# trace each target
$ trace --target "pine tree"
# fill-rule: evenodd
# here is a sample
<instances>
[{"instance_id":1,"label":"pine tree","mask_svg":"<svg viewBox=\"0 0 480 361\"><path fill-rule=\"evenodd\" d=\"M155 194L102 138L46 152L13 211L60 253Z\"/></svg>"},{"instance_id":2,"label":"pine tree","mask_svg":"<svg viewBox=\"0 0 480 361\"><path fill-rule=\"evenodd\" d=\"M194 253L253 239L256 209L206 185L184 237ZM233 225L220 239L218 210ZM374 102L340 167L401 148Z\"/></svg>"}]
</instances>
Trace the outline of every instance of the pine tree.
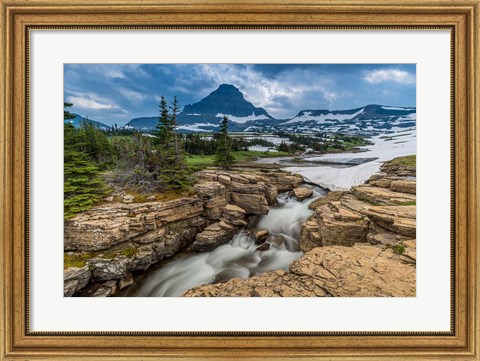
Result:
<instances>
[{"instance_id":1,"label":"pine tree","mask_svg":"<svg viewBox=\"0 0 480 361\"><path fill-rule=\"evenodd\" d=\"M65 109L73 106L73 104L68 102L64 102L64 120L67 120L75 118L75 115L74 115L67 110Z\"/></svg>"},{"instance_id":2,"label":"pine tree","mask_svg":"<svg viewBox=\"0 0 480 361\"><path fill-rule=\"evenodd\" d=\"M217 148L215 157L214 164L224 169L229 169L233 163L234 158L231 152L231 140L228 136L228 117L224 116L221 122L218 136Z\"/></svg>"},{"instance_id":3,"label":"pine tree","mask_svg":"<svg viewBox=\"0 0 480 361\"><path fill-rule=\"evenodd\" d=\"M162 95L160 105L160 113L159 122L154 133L156 137L155 142L159 160L159 174L165 188L170 189L185 189L190 187L193 182L193 177L191 169L187 165L183 152L181 138L176 129L176 120L179 109L178 101L175 96L172 105L172 114L169 113L167 102Z\"/></svg>"},{"instance_id":4,"label":"pine tree","mask_svg":"<svg viewBox=\"0 0 480 361\"><path fill-rule=\"evenodd\" d=\"M67 219L72 217L77 213L88 209L97 202L107 193L107 189L101 177L97 168L90 157L80 149L81 145L79 141L79 131L72 124L64 123L64 218ZM65 119L72 119L72 114L65 110L64 115ZM72 105L64 102L64 106L68 108Z\"/></svg>"}]
</instances>

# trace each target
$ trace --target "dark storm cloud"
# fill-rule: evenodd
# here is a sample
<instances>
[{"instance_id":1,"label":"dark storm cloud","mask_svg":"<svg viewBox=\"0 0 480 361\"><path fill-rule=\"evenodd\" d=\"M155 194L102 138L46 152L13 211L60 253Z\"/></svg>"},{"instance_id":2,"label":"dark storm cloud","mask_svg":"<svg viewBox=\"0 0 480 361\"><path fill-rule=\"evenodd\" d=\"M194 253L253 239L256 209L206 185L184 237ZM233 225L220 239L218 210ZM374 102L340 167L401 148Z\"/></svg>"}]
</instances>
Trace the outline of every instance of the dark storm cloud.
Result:
<instances>
[{"instance_id":1,"label":"dark storm cloud","mask_svg":"<svg viewBox=\"0 0 480 361\"><path fill-rule=\"evenodd\" d=\"M247 100L260 107L264 107L272 116L283 119L292 117L302 109L350 109L373 103L386 105L407 106L415 106L415 65L389 64L66 64L64 70L64 99L74 103L73 111L81 115L110 124L116 123L123 124L136 117L157 115L160 96L164 95L170 101L176 94L182 106L199 101L224 83L231 84L240 89Z\"/></svg>"}]
</instances>

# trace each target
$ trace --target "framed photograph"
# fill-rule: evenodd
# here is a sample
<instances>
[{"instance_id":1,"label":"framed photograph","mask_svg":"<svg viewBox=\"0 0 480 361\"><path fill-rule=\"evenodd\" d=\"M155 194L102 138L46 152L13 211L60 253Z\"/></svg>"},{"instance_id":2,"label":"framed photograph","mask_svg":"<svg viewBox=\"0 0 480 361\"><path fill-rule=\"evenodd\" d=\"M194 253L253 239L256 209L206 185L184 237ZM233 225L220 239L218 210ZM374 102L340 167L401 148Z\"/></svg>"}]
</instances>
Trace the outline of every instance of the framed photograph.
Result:
<instances>
[{"instance_id":1,"label":"framed photograph","mask_svg":"<svg viewBox=\"0 0 480 361\"><path fill-rule=\"evenodd\" d=\"M2 83L1 112L2 206L0 359L269 359L479 359L478 168L479 82L478 78L479 0L392 3L388 1L220 1L80 1L2 1Z\"/></svg>"}]
</instances>

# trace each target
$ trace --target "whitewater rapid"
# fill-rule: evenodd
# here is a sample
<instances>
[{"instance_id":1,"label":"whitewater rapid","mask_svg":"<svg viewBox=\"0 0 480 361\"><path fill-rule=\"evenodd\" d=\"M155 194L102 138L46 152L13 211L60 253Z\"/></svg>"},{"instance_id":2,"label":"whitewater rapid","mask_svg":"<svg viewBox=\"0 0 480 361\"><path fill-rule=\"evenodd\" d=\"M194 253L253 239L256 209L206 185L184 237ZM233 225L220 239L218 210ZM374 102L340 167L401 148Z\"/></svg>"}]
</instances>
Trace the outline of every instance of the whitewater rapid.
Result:
<instances>
[{"instance_id":1,"label":"whitewater rapid","mask_svg":"<svg viewBox=\"0 0 480 361\"><path fill-rule=\"evenodd\" d=\"M295 197L290 197L287 193L279 194L277 206L271 208L267 215L254 217L247 228L238 232L229 243L221 246L210 252L194 254L190 253L178 259L166 263L138 281L134 288L128 291L127 296L154 297L181 296L188 290L200 285L221 282L234 278L240 278L245 279L272 270L288 270L289 265L303 254L300 250L298 243L301 225L313 212L307 207L313 200L326 194L325 190L313 186L313 196L301 202L297 201ZM271 245L267 251L258 251L254 236L255 232L266 229L270 233L267 242Z\"/></svg>"}]
</instances>

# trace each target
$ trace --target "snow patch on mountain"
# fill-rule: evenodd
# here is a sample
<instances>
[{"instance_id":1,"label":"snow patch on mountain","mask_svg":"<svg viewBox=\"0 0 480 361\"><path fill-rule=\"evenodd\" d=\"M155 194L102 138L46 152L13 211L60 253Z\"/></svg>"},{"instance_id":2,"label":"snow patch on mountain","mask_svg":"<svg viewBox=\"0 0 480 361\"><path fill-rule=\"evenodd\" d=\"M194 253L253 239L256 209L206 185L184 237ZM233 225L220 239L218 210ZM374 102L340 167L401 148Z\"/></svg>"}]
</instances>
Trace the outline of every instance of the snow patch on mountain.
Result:
<instances>
[{"instance_id":1,"label":"snow patch on mountain","mask_svg":"<svg viewBox=\"0 0 480 361\"><path fill-rule=\"evenodd\" d=\"M290 124L299 122L312 121L323 122L329 120L335 120L342 121L352 119L361 114L365 110L362 107L358 112L351 114L346 114L340 113L330 112L326 114L317 115L313 115L313 111L303 111L301 115L298 115L292 119L282 124Z\"/></svg>"},{"instance_id":2,"label":"snow patch on mountain","mask_svg":"<svg viewBox=\"0 0 480 361\"><path fill-rule=\"evenodd\" d=\"M248 122L248 121L259 120L268 120L269 118L263 114L257 115L256 116L254 112L252 112L252 114L248 116L240 117L235 116L227 114L223 114L219 113L214 117L218 117L222 118L225 116L227 116L229 120L238 123L242 124Z\"/></svg>"},{"instance_id":3,"label":"snow patch on mountain","mask_svg":"<svg viewBox=\"0 0 480 361\"><path fill-rule=\"evenodd\" d=\"M382 106L382 109L387 110L399 110L403 111L408 110L415 110L415 108L401 107L384 106Z\"/></svg>"},{"instance_id":4,"label":"snow patch on mountain","mask_svg":"<svg viewBox=\"0 0 480 361\"><path fill-rule=\"evenodd\" d=\"M211 132L214 130L210 129L202 129L204 128L213 127L218 128L219 126L218 124L208 123L193 123L195 124L191 124L181 125L176 127L177 130L183 130L195 132Z\"/></svg>"}]
</instances>

